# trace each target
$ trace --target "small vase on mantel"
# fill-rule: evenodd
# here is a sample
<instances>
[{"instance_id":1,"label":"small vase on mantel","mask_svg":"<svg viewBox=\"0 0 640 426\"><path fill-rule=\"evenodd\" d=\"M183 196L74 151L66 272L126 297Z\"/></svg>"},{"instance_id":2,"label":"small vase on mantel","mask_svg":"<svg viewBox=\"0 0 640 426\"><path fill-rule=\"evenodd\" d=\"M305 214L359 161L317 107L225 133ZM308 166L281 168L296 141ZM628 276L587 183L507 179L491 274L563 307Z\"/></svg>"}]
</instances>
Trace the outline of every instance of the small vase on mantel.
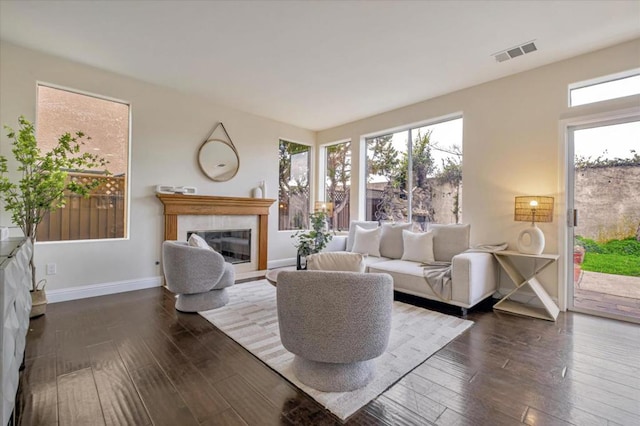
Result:
<instances>
[{"instance_id":1,"label":"small vase on mantel","mask_svg":"<svg viewBox=\"0 0 640 426\"><path fill-rule=\"evenodd\" d=\"M255 198L263 198L263 192L260 186L253 188L252 193L252 197Z\"/></svg>"}]
</instances>

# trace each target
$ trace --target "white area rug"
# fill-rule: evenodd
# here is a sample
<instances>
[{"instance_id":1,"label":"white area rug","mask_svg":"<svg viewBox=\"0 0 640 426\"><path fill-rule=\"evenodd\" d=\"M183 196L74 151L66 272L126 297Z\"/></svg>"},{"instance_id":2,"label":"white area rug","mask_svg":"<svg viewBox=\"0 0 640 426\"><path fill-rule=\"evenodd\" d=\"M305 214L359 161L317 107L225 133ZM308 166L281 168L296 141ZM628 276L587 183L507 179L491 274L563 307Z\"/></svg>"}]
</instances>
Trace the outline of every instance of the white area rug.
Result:
<instances>
[{"instance_id":1,"label":"white area rug","mask_svg":"<svg viewBox=\"0 0 640 426\"><path fill-rule=\"evenodd\" d=\"M202 316L296 386L313 398L342 420L346 419L444 346L472 325L473 322L395 301L393 307L392 328L389 345L385 353L376 360L377 373L373 381L365 387L355 391L339 393L335 392L328 393L315 390L299 382L291 370L291 363L294 355L284 349L280 341L276 303L276 288L264 280L238 284L228 288L230 301L226 306L214 310L199 312Z\"/></svg>"}]
</instances>

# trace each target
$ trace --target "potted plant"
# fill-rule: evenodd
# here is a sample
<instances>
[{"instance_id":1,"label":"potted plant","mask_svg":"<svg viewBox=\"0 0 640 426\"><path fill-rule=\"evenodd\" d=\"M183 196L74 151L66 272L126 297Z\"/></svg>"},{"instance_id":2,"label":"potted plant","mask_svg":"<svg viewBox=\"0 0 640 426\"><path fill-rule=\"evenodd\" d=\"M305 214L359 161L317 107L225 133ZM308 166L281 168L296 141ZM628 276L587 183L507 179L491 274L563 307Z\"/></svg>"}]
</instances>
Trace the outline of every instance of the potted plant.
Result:
<instances>
[{"instance_id":1,"label":"potted plant","mask_svg":"<svg viewBox=\"0 0 640 426\"><path fill-rule=\"evenodd\" d=\"M12 139L12 152L18 164L17 171L22 174L17 182L13 182L8 176L7 158L0 154L0 198L4 203L4 209L11 214L12 222L21 228L25 236L35 244L38 226L47 212L52 211L65 205L65 194L74 193L87 197L91 191L101 184L100 176L83 181L67 179L70 171L104 168L108 162L98 155L81 152L81 147L89 138L79 131L74 134L66 133L59 137L56 145L51 151L43 153L39 148L36 140L34 126L21 115L18 120L20 129L16 132L11 128L5 125L8 138ZM36 269L33 257L34 248L30 261L32 283L30 289L33 303L31 317L43 314L46 307L46 299L44 291L45 280L36 282ZM105 175L110 173L105 170Z\"/></svg>"},{"instance_id":2,"label":"potted plant","mask_svg":"<svg viewBox=\"0 0 640 426\"><path fill-rule=\"evenodd\" d=\"M327 224L328 214L322 210L309 215L311 226L311 230L299 231L292 235L291 238L298 238L294 245L297 250L297 270L306 269L306 260L303 265L302 259L311 254L320 252L332 238L332 234L327 230Z\"/></svg>"}]
</instances>

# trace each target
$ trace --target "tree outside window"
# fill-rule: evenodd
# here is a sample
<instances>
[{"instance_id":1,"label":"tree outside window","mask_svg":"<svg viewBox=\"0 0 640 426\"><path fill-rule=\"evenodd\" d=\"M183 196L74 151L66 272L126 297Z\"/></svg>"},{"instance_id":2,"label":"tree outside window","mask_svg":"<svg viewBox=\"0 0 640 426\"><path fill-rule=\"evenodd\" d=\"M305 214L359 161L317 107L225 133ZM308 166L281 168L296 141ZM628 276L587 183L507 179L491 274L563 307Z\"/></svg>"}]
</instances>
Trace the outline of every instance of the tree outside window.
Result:
<instances>
[{"instance_id":1,"label":"tree outside window","mask_svg":"<svg viewBox=\"0 0 640 426\"><path fill-rule=\"evenodd\" d=\"M309 179L311 146L280 140L279 145L279 230L288 230L307 229L310 210L310 186Z\"/></svg>"},{"instance_id":2,"label":"tree outside window","mask_svg":"<svg viewBox=\"0 0 640 426\"><path fill-rule=\"evenodd\" d=\"M428 222L449 223L459 223L461 219L462 173L462 118L367 139L367 181L366 210L367 220L390 221L411 221L424 230Z\"/></svg>"},{"instance_id":3,"label":"tree outside window","mask_svg":"<svg viewBox=\"0 0 640 426\"><path fill-rule=\"evenodd\" d=\"M325 147L325 201L333 204L333 208L332 213L329 219L329 228L333 230L341 230L348 229L350 221L350 213L349 215L350 201L351 165L351 142L344 142Z\"/></svg>"}]
</instances>

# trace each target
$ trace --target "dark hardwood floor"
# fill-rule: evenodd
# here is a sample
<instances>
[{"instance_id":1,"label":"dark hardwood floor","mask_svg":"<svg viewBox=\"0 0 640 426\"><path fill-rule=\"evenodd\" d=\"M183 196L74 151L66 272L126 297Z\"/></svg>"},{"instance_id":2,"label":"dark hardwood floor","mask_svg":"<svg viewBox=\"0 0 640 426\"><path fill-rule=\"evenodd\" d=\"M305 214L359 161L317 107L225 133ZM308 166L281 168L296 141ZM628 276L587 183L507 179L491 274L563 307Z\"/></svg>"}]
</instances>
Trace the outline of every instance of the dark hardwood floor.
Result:
<instances>
[{"instance_id":1,"label":"dark hardwood floor","mask_svg":"<svg viewBox=\"0 0 640 426\"><path fill-rule=\"evenodd\" d=\"M152 289L49 305L46 315L31 321L15 417L20 425L320 425L340 424L337 419L197 314L183 314L174 310L172 295L162 288ZM556 323L491 312L490 305L471 311L468 316L476 324L358 412L347 423L351 425L567 425L640 425L640 325L562 312ZM448 314L445 306L428 304Z\"/></svg>"}]
</instances>

